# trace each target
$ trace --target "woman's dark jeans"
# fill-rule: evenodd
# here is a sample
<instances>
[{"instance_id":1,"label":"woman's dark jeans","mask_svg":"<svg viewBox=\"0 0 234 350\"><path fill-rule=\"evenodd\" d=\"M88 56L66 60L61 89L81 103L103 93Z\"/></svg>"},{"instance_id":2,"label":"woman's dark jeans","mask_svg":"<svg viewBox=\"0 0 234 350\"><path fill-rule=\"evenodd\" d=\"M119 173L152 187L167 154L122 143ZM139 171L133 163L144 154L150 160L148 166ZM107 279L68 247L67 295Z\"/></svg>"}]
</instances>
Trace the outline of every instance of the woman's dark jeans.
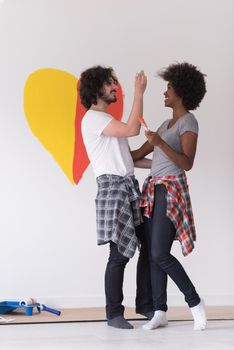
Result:
<instances>
[{"instance_id":1,"label":"woman's dark jeans","mask_svg":"<svg viewBox=\"0 0 234 350\"><path fill-rule=\"evenodd\" d=\"M196 306L201 301L191 281L179 261L174 256L170 254L171 248L175 237L176 231L173 224L170 219L166 216L167 202L166 198L167 190L164 185L156 185L155 192L155 202L151 219L144 218L145 231L147 232L147 239L149 251L149 255L151 275L151 279L153 303L154 310L158 310L167 311L167 275L171 277L185 297L185 300L190 307Z\"/></svg>"}]
</instances>

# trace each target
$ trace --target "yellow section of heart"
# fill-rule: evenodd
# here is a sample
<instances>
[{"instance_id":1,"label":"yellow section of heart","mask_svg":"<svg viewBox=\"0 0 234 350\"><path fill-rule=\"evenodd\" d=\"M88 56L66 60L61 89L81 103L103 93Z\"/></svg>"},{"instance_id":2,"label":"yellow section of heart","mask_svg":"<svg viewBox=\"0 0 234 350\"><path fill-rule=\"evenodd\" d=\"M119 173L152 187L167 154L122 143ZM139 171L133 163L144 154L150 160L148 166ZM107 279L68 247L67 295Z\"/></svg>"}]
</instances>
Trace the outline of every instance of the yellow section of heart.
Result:
<instances>
[{"instance_id":1,"label":"yellow section of heart","mask_svg":"<svg viewBox=\"0 0 234 350\"><path fill-rule=\"evenodd\" d=\"M64 71L50 68L34 71L28 78L25 85L24 96L24 108L27 121L33 133L49 152L59 165L70 181L74 184L73 175L73 165L75 134L75 121L77 94L76 88L78 79L74 76Z\"/></svg>"}]
</instances>

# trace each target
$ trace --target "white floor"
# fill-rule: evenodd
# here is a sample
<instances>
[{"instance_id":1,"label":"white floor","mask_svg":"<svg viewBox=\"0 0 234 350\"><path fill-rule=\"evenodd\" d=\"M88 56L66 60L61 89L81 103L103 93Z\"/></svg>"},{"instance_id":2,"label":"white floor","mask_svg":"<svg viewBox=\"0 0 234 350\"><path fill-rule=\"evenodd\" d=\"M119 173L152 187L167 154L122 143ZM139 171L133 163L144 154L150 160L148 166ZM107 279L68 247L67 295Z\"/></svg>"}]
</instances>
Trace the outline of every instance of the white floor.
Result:
<instances>
[{"instance_id":1,"label":"white floor","mask_svg":"<svg viewBox=\"0 0 234 350\"><path fill-rule=\"evenodd\" d=\"M6 325L0 326L0 350L36 350L41 349L45 350L49 349L64 350L100 350L149 350L147 349L164 350L204 350L210 349L215 350L234 350L234 321L209 321L208 328L204 331L193 331L192 326L193 325L191 321L170 322L168 327L150 331L143 330L141 326L146 322L142 321L131 321L135 328L132 330L119 330L107 326L105 322L69 323L63 324L59 323L55 324L13 325Z\"/></svg>"}]
</instances>

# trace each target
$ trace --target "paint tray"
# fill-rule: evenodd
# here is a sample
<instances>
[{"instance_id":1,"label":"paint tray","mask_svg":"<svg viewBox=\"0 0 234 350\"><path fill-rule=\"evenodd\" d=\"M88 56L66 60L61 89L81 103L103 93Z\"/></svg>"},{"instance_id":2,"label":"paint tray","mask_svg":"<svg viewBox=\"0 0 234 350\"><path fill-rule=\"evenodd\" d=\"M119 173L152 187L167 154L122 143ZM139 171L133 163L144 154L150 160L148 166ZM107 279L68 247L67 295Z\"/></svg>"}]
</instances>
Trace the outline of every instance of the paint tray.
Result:
<instances>
[{"instance_id":1,"label":"paint tray","mask_svg":"<svg viewBox=\"0 0 234 350\"><path fill-rule=\"evenodd\" d=\"M18 301L2 301L4 302L0 302L0 314L5 314L13 312L15 309L19 309L19 308L24 310L24 311L27 316L31 316L33 312L33 307L37 306L33 304L29 306L23 305Z\"/></svg>"}]
</instances>

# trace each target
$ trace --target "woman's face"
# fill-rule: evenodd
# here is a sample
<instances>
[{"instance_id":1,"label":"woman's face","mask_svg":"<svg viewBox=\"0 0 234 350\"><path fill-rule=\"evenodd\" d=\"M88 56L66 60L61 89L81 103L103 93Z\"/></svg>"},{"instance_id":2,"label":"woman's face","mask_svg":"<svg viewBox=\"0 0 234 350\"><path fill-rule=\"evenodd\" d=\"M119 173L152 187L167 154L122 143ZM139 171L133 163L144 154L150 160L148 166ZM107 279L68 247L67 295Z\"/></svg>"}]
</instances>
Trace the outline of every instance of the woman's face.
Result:
<instances>
[{"instance_id":1,"label":"woman's face","mask_svg":"<svg viewBox=\"0 0 234 350\"><path fill-rule=\"evenodd\" d=\"M165 98L164 102L166 107L174 108L179 105L181 105L182 99L176 95L175 91L170 82L167 85L167 89L164 93Z\"/></svg>"}]
</instances>

